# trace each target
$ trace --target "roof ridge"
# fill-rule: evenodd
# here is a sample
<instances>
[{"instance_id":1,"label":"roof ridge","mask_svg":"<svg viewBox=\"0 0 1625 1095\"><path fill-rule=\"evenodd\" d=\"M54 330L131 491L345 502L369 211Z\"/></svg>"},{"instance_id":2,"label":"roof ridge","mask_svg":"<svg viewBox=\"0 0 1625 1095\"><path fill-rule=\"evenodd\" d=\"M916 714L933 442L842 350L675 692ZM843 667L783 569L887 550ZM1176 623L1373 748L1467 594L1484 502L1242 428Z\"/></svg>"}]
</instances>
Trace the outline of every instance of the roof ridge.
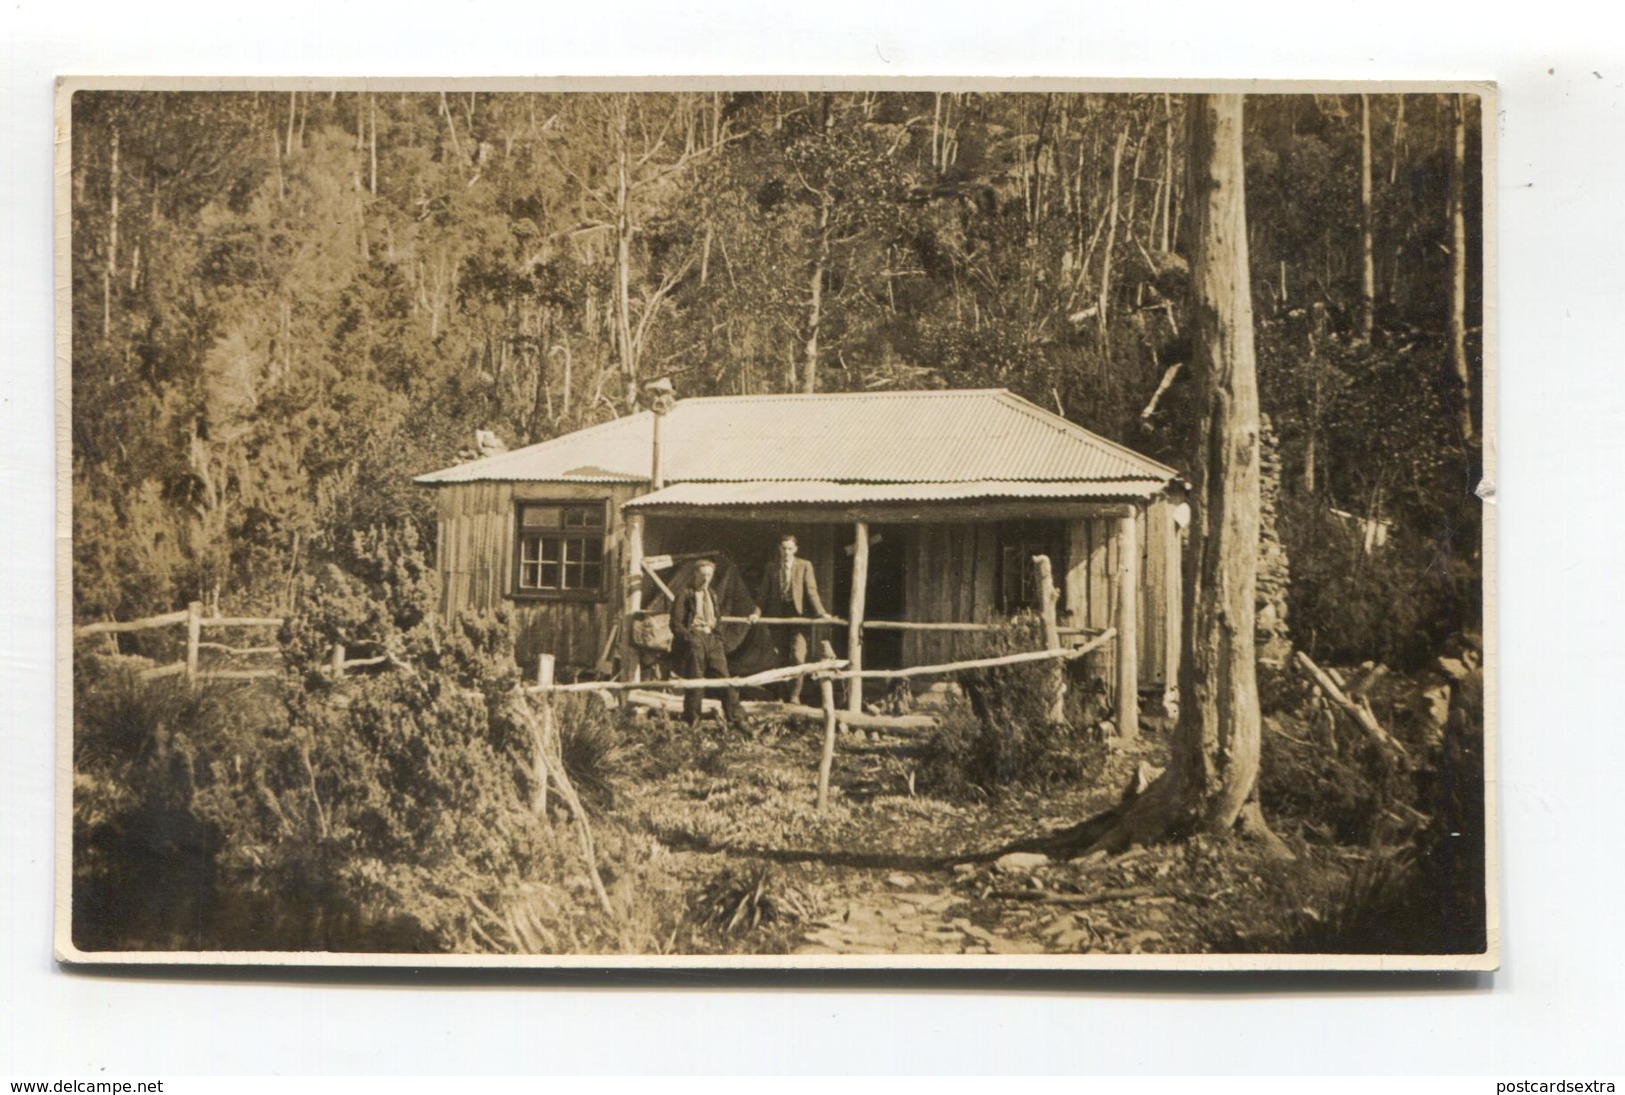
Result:
<instances>
[{"instance_id":1,"label":"roof ridge","mask_svg":"<svg viewBox=\"0 0 1625 1095\"><path fill-rule=\"evenodd\" d=\"M1011 407L1043 423L1054 426L1059 432L1066 433L1080 431L1088 435L1089 440L1100 443L1131 462L1141 465L1150 465L1172 478L1178 477L1178 471L1127 446L1051 411L1007 389L1001 389Z\"/></svg>"},{"instance_id":2,"label":"roof ridge","mask_svg":"<svg viewBox=\"0 0 1625 1095\"><path fill-rule=\"evenodd\" d=\"M509 451L431 471L415 477L414 481L437 482L434 477L446 471L473 469L483 471L501 468L513 459L529 454L564 441L570 441L601 432L607 432L616 427L625 427L634 420L652 413L647 411L638 411L629 415L618 417L580 429L571 431Z\"/></svg>"},{"instance_id":3,"label":"roof ridge","mask_svg":"<svg viewBox=\"0 0 1625 1095\"><path fill-rule=\"evenodd\" d=\"M953 389L897 389L851 392L796 392L737 394L685 397L678 400L676 406L699 403L742 402L755 402L781 400L804 400L869 399L907 397L961 397L1010 394L1007 388L957 388Z\"/></svg>"},{"instance_id":4,"label":"roof ridge","mask_svg":"<svg viewBox=\"0 0 1625 1095\"><path fill-rule=\"evenodd\" d=\"M998 482L1094 483L1140 479L1151 481L1162 481L1177 476L1165 476L1147 471L1125 474L1100 475L1091 477L1073 474L1054 476L985 476L914 478L836 477L824 476L747 476L723 478L713 475L679 475L666 478L669 484L688 483L731 483L754 482L793 483L811 482L856 485L956 484Z\"/></svg>"}]
</instances>

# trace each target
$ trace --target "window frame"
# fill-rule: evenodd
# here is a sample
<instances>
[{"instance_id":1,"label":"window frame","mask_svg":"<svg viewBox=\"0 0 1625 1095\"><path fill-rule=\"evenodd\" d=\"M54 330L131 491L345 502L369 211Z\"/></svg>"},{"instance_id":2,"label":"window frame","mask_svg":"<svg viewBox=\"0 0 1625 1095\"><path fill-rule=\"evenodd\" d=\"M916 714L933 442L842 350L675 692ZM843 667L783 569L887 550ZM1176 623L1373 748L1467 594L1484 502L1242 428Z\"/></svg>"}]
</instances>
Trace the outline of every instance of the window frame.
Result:
<instances>
[{"instance_id":1,"label":"window frame","mask_svg":"<svg viewBox=\"0 0 1625 1095\"><path fill-rule=\"evenodd\" d=\"M1028 588L1033 582L1030 559L1036 548L1042 548L1051 558L1053 579L1058 589L1064 589L1068 565L1065 527L1051 528L1052 520L1039 518L1011 522L1001 528L998 540L998 585L996 595L997 609L1002 615L1012 616L1024 610L1040 611L1036 588ZM1013 580L1019 600L1014 603L1009 600L1008 587ZM1016 552L1017 573L1010 573L1010 553L1013 548Z\"/></svg>"},{"instance_id":2,"label":"window frame","mask_svg":"<svg viewBox=\"0 0 1625 1095\"><path fill-rule=\"evenodd\" d=\"M513 600L531 602L606 602L610 595L610 498L570 499L534 498L515 501L513 510L512 559L508 596ZM526 560L527 539L537 544L537 557L532 566L545 560L543 544L550 539L560 544L559 559L554 565L568 568L568 541L594 539L599 541L598 565L599 579L596 588L543 588L525 587L522 581ZM526 508L557 508L561 511L560 526L555 530L526 530L524 522ZM600 515L599 527L569 528L567 514L572 510L596 510Z\"/></svg>"}]
</instances>

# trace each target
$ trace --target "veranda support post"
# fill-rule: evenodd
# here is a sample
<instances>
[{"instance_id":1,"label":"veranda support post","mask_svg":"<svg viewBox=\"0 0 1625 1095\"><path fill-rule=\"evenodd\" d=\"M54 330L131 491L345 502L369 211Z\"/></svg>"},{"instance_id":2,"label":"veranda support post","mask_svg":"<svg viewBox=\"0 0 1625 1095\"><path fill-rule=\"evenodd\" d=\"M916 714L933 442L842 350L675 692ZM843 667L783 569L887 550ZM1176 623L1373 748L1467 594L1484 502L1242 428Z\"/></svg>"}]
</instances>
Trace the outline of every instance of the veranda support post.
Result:
<instances>
[{"instance_id":1,"label":"veranda support post","mask_svg":"<svg viewBox=\"0 0 1625 1095\"><path fill-rule=\"evenodd\" d=\"M1135 515L1118 518L1119 567L1117 577L1117 698L1119 733L1126 741L1137 737L1139 727L1137 635L1138 553Z\"/></svg>"},{"instance_id":2,"label":"veranda support post","mask_svg":"<svg viewBox=\"0 0 1625 1095\"><path fill-rule=\"evenodd\" d=\"M1062 649L1057 616L1058 592L1054 583L1052 563L1048 555L1035 555L1032 560L1037 572L1039 592L1039 601L1045 648L1052 651ZM1065 719L1065 672L1058 660L1051 668L1048 682L1048 717L1051 722L1059 723Z\"/></svg>"},{"instance_id":3,"label":"veranda support post","mask_svg":"<svg viewBox=\"0 0 1625 1095\"><path fill-rule=\"evenodd\" d=\"M862 654L864 619L869 560L869 534L867 521L859 520L854 523L853 570L848 622L848 658L852 670L861 671L863 663ZM862 680L855 677L850 679L847 694L847 709L855 714L862 711Z\"/></svg>"},{"instance_id":4,"label":"veranda support post","mask_svg":"<svg viewBox=\"0 0 1625 1095\"><path fill-rule=\"evenodd\" d=\"M624 615L620 633L620 643L623 667L627 680L637 682L641 680L641 666L637 648L632 641L633 622L642 608L643 585L644 517L641 513L630 513L626 521L627 542L625 575Z\"/></svg>"}]
</instances>

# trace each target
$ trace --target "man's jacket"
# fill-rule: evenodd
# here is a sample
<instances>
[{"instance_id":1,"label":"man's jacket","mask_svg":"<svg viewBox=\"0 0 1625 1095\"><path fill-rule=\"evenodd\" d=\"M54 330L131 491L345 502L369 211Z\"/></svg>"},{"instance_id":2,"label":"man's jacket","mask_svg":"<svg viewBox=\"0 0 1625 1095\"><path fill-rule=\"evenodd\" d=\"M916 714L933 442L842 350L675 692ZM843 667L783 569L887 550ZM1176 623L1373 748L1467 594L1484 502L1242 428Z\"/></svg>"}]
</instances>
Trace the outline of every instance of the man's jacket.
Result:
<instances>
[{"instance_id":1,"label":"man's jacket","mask_svg":"<svg viewBox=\"0 0 1625 1095\"><path fill-rule=\"evenodd\" d=\"M807 560L798 558L792 561L788 588L784 586L782 566L776 558L764 576L758 588L757 604L765 611L793 607L795 616L809 615L807 608L811 607L811 615L820 616L827 615L819 595L813 564Z\"/></svg>"},{"instance_id":2,"label":"man's jacket","mask_svg":"<svg viewBox=\"0 0 1625 1095\"><path fill-rule=\"evenodd\" d=\"M678 593L671 615L671 625L674 633L685 641L690 641L690 628L698 609L698 598L703 595L710 598L714 620L720 624L722 613L721 603L714 584L703 591L693 586L688 586Z\"/></svg>"}]
</instances>

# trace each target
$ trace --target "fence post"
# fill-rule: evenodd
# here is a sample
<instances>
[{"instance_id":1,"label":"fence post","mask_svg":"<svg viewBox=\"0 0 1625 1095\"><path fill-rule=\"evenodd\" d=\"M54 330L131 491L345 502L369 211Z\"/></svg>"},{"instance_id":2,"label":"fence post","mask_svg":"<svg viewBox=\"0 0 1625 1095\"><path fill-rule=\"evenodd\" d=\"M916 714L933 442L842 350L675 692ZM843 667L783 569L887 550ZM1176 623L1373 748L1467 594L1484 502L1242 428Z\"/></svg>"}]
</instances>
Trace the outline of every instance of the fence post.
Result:
<instances>
[{"instance_id":1,"label":"fence post","mask_svg":"<svg viewBox=\"0 0 1625 1095\"><path fill-rule=\"evenodd\" d=\"M189 682L195 682L198 678L202 607L202 601L191 601L188 605L187 612L186 667L186 675Z\"/></svg>"},{"instance_id":2,"label":"fence post","mask_svg":"<svg viewBox=\"0 0 1625 1095\"><path fill-rule=\"evenodd\" d=\"M1058 592L1054 584L1052 563L1048 555L1035 555L1032 559L1037 570L1039 602L1046 650L1060 650L1061 646L1057 617ZM1048 687L1049 698L1048 717L1051 722L1062 722L1065 716L1065 671L1060 662L1056 660L1050 669Z\"/></svg>"},{"instance_id":3,"label":"fence post","mask_svg":"<svg viewBox=\"0 0 1625 1095\"><path fill-rule=\"evenodd\" d=\"M816 808L821 811L827 807L829 786L838 725L833 679L827 669L820 676L819 681L821 702L824 715L825 733L818 776ZM827 640L822 643L822 657L827 660L833 660L836 655L832 646ZM861 686L861 681L854 677L849 683L855 689Z\"/></svg>"},{"instance_id":4,"label":"fence post","mask_svg":"<svg viewBox=\"0 0 1625 1095\"><path fill-rule=\"evenodd\" d=\"M1138 632L1137 623L1138 593L1138 553L1136 517L1132 514L1118 519L1118 539L1120 544L1117 598L1118 602L1117 627L1118 634L1117 673L1117 701L1120 735L1125 741L1135 739L1139 730Z\"/></svg>"},{"instance_id":5,"label":"fence post","mask_svg":"<svg viewBox=\"0 0 1625 1095\"><path fill-rule=\"evenodd\" d=\"M533 801L533 811L545 819L547 810L548 782L547 758L550 751L552 724L551 698L549 692L543 691L538 694L541 710L537 723L537 738L533 745L535 750L534 767L537 788ZM541 654L538 659L538 686L542 689L551 688L554 683L555 667L555 654Z\"/></svg>"},{"instance_id":6,"label":"fence post","mask_svg":"<svg viewBox=\"0 0 1625 1095\"><path fill-rule=\"evenodd\" d=\"M331 673L335 682L343 678L346 654L345 646L340 643L335 643L332 650L331 659Z\"/></svg>"}]
</instances>

